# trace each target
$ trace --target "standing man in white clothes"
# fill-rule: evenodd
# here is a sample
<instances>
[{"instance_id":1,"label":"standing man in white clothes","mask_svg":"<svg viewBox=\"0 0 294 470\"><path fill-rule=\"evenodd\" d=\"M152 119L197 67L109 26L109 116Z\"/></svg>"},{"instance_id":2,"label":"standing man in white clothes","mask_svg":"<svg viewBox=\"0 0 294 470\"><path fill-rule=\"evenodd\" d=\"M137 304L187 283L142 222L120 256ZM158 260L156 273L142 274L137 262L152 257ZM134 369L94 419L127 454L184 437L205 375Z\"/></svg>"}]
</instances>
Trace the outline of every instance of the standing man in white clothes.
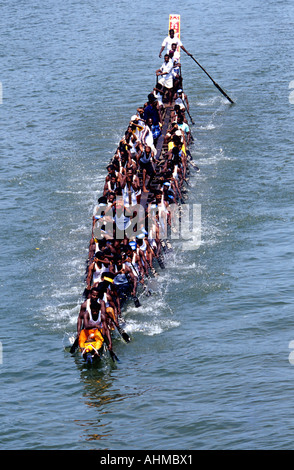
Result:
<instances>
[{"instance_id":1,"label":"standing man in white clothes","mask_svg":"<svg viewBox=\"0 0 294 470\"><path fill-rule=\"evenodd\" d=\"M159 55L160 58L165 47L168 54L172 48L172 44L175 43L176 43L178 48L179 46L183 51L187 53L187 55L191 56L191 54L186 50L181 41L178 37L175 37L174 31L175 30L171 29L169 31L169 36L168 36L163 40L161 48Z\"/></svg>"},{"instance_id":2,"label":"standing man in white clothes","mask_svg":"<svg viewBox=\"0 0 294 470\"><path fill-rule=\"evenodd\" d=\"M156 73L157 77L162 77L157 81L166 89L167 89L169 97L169 102L170 106L172 104L173 92L173 68L174 66L173 62L170 57L169 54L165 54L164 59L164 61L160 69L156 70Z\"/></svg>"}]
</instances>

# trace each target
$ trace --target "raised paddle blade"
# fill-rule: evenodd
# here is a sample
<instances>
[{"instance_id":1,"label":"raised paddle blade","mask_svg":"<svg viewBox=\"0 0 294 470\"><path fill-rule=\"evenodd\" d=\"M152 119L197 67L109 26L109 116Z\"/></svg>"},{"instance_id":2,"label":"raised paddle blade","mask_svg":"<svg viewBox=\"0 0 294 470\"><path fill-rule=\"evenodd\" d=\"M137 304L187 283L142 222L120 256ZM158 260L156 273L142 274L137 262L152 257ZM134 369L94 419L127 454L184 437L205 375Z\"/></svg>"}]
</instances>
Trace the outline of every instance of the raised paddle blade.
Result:
<instances>
[{"instance_id":1,"label":"raised paddle blade","mask_svg":"<svg viewBox=\"0 0 294 470\"><path fill-rule=\"evenodd\" d=\"M119 326L117 326L117 329L120 335L121 335L125 342L127 342L127 343L131 341L131 339L127 333Z\"/></svg>"},{"instance_id":2,"label":"raised paddle blade","mask_svg":"<svg viewBox=\"0 0 294 470\"><path fill-rule=\"evenodd\" d=\"M140 307L141 305L141 304L137 296L133 296L134 303L136 308Z\"/></svg>"},{"instance_id":3,"label":"raised paddle blade","mask_svg":"<svg viewBox=\"0 0 294 470\"><path fill-rule=\"evenodd\" d=\"M128 334L124 331L122 333L122 337L127 343L131 341L131 340Z\"/></svg>"},{"instance_id":4,"label":"raised paddle blade","mask_svg":"<svg viewBox=\"0 0 294 470\"><path fill-rule=\"evenodd\" d=\"M78 337L77 337L74 342L70 349L70 353L73 354L76 350L78 346Z\"/></svg>"}]
</instances>

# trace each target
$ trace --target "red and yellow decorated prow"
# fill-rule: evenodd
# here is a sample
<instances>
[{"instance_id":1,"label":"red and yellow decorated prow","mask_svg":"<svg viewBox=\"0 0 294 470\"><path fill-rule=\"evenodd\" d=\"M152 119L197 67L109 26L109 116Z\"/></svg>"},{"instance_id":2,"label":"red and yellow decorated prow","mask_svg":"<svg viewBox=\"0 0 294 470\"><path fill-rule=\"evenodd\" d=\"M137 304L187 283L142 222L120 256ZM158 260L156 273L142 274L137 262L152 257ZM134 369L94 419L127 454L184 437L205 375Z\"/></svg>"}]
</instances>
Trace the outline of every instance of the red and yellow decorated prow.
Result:
<instances>
[{"instance_id":1,"label":"red and yellow decorated prow","mask_svg":"<svg viewBox=\"0 0 294 470\"><path fill-rule=\"evenodd\" d=\"M180 40L180 15L170 14L169 17L169 30L172 29L174 30L175 34L175 36L179 38Z\"/></svg>"},{"instance_id":2,"label":"red and yellow decorated prow","mask_svg":"<svg viewBox=\"0 0 294 470\"><path fill-rule=\"evenodd\" d=\"M169 30L172 29L174 30L175 36L176 38L177 36L180 40L180 15L170 14L169 17ZM179 48L178 46L177 51L180 55L180 47Z\"/></svg>"}]
</instances>

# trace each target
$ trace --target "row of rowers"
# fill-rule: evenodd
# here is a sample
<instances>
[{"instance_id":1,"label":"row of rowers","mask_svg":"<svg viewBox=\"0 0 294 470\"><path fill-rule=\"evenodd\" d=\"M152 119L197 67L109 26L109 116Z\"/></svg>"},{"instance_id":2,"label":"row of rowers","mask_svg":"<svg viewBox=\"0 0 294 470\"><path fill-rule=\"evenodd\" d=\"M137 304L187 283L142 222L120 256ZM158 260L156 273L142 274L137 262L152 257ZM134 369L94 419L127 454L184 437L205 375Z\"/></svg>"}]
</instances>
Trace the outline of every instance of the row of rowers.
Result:
<instances>
[{"instance_id":1,"label":"row of rowers","mask_svg":"<svg viewBox=\"0 0 294 470\"><path fill-rule=\"evenodd\" d=\"M187 98L181 89L175 95L175 105L171 115L171 125L163 139L169 150L164 157L157 155L156 144L161 133L162 123L162 107L152 92L148 97L148 102L142 107L137 109L137 114L132 117L123 139L121 140L112 160L107 168L108 174L106 178L103 193L104 197L119 194L123 194L125 206L140 203L141 193L141 186L143 192L151 191L151 183L155 175L171 169L175 180L178 181L182 179L186 156L185 150L190 143L192 137L185 113L185 107L182 100ZM178 159L181 163L177 165Z\"/></svg>"},{"instance_id":2,"label":"row of rowers","mask_svg":"<svg viewBox=\"0 0 294 470\"><path fill-rule=\"evenodd\" d=\"M89 263L86 275L87 286L85 293L87 300L82 304L78 318L77 327L78 336L100 326L111 350L112 346L110 331L119 327L122 306L129 296L136 298L137 288L140 283L144 286L145 278L157 275L154 265L154 259L162 268L162 223L170 225L169 208L172 203L176 204L182 200L181 190L186 174L186 150L191 138L190 130L185 117L185 109L178 100L172 113L171 125L164 137L169 149L163 159L157 160L156 142L161 133L161 128L154 130L148 115L150 111L161 116L161 107L151 93L148 97L148 101L131 119L130 124L109 165L103 193L94 209L92 232L89 250ZM141 189L146 192L155 174L159 177L161 187L152 193L153 199L143 211L139 211L141 196ZM175 100L186 99L179 90Z\"/></svg>"},{"instance_id":3,"label":"row of rowers","mask_svg":"<svg viewBox=\"0 0 294 470\"><path fill-rule=\"evenodd\" d=\"M183 199L181 191L186 177L187 165L187 158L186 149L191 139L191 133L185 117L185 109L179 104L175 104L175 108L172 114L170 127L164 137L168 151L157 159L156 142L160 134L154 134L149 123L148 112L151 107L160 114L160 107L156 106L151 93L147 102L142 108L138 108L136 115L132 116L130 124L113 157L107 168L108 173L105 179L103 194L98 200L98 205L94 208L92 232L92 241L90 248L89 260L93 259L97 246L94 238L112 240L118 238L116 231L128 233L128 228L139 231L146 229L146 218L150 222L154 202L161 200L161 204L167 208L172 203L176 204ZM153 199L139 219L134 227L131 220L138 215L136 211L141 202L142 191L147 193L150 189ZM161 187L157 191L152 190L151 183L155 175ZM94 236L95 228L98 236ZM155 246L154 239L151 244ZM160 247L156 248L157 253Z\"/></svg>"},{"instance_id":4,"label":"row of rowers","mask_svg":"<svg viewBox=\"0 0 294 470\"><path fill-rule=\"evenodd\" d=\"M142 108L139 108L138 114L131 118L130 124L113 157L107 168L108 173L105 179L103 194L98 200L98 205L94 208L92 232L92 242L89 257L90 261L98 247L97 242L93 242L94 238L111 240L118 239L124 239L125 234L133 233L148 228L148 236L151 228L155 231L156 221L150 226L151 215L154 204L160 200L166 211L171 203L176 204L183 199L182 194L182 188L186 177L187 167L187 157L186 150L191 138L190 128L186 122L184 113L180 105L176 105L167 134L164 137L167 147L167 152L157 158L156 142L158 134L154 135L148 123L140 114ZM151 202L146 206L146 198L142 198L142 192L150 192ZM144 113L154 102L149 94L149 102L142 109ZM151 183L155 176L157 180L156 190L152 188Z\"/></svg>"},{"instance_id":5,"label":"row of rowers","mask_svg":"<svg viewBox=\"0 0 294 470\"><path fill-rule=\"evenodd\" d=\"M157 85L148 97L148 102L137 110L137 114L132 117L128 128L108 168L103 194L94 210L92 236L90 243L85 295L86 299L81 306L77 322L77 339L81 348L93 332L101 332L108 345L109 350L112 351L111 329L119 328L119 320L123 303L130 295L134 296L135 302L138 283L144 284L144 277L157 274L153 265L154 259L158 260L160 267L161 251L163 243L159 235L160 212L167 214L170 204L182 199L181 190L186 172L186 148L190 141L191 137L184 110L190 111L187 97L182 90L182 81L179 58L177 50L181 48L189 55L179 40L175 38L174 31L170 29L169 36L163 41L159 56L166 49L163 66L156 71ZM137 232L135 237L127 237L125 230L122 239L115 236L118 226L123 229L128 227L135 213L130 210L136 204L140 204L141 196L141 188L145 192L156 174L161 182L161 188L153 193L154 199L151 205L156 211L147 210L148 218L151 222L151 229L146 231L146 217L136 223ZM171 126L164 138L169 150L163 159L157 154L156 143L162 131L164 105L167 101L176 103L172 115ZM94 232L98 225L101 237L96 238Z\"/></svg>"}]
</instances>

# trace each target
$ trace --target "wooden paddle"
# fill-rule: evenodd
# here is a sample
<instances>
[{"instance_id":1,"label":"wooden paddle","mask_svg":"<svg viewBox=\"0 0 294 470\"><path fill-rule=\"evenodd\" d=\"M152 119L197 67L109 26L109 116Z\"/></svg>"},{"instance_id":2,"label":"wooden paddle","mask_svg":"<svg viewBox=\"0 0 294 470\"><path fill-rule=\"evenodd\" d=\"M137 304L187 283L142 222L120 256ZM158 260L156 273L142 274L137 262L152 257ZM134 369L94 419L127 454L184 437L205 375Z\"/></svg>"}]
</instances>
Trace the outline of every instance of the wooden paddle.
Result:
<instances>
[{"instance_id":1,"label":"wooden paddle","mask_svg":"<svg viewBox=\"0 0 294 470\"><path fill-rule=\"evenodd\" d=\"M124 341L128 343L129 341L130 343L131 339L127 333L125 331L118 323L116 326L116 327L119 333L124 340Z\"/></svg>"},{"instance_id":2,"label":"wooden paddle","mask_svg":"<svg viewBox=\"0 0 294 470\"><path fill-rule=\"evenodd\" d=\"M120 362L119 358L117 356L113 351L109 350L110 355L114 363L115 361Z\"/></svg>"},{"instance_id":3,"label":"wooden paddle","mask_svg":"<svg viewBox=\"0 0 294 470\"><path fill-rule=\"evenodd\" d=\"M74 342L70 349L70 353L73 354L76 350L78 346L79 342L78 341L78 337L77 337Z\"/></svg>"},{"instance_id":4,"label":"wooden paddle","mask_svg":"<svg viewBox=\"0 0 294 470\"><path fill-rule=\"evenodd\" d=\"M234 104L234 102L222 89L213 79L209 74L201 65L193 56L194 55L190 55L190 56L197 65L203 70L213 83L216 87L228 100L230 102L233 104Z\"/></svg>"},{"instance_id":5,"label":"wooden paddle","mask_svg":"<svg viewBox=\"0 0 294 470\"><path fill-rule=\"evenodd\" d=\"M191 121L192 125L193 125L195 124L187 108L187 106L184 99L182 100L185 107L185 109ZM192 139L193 139L192 133L191 135Z\"/></svg>"}]
</instances>

